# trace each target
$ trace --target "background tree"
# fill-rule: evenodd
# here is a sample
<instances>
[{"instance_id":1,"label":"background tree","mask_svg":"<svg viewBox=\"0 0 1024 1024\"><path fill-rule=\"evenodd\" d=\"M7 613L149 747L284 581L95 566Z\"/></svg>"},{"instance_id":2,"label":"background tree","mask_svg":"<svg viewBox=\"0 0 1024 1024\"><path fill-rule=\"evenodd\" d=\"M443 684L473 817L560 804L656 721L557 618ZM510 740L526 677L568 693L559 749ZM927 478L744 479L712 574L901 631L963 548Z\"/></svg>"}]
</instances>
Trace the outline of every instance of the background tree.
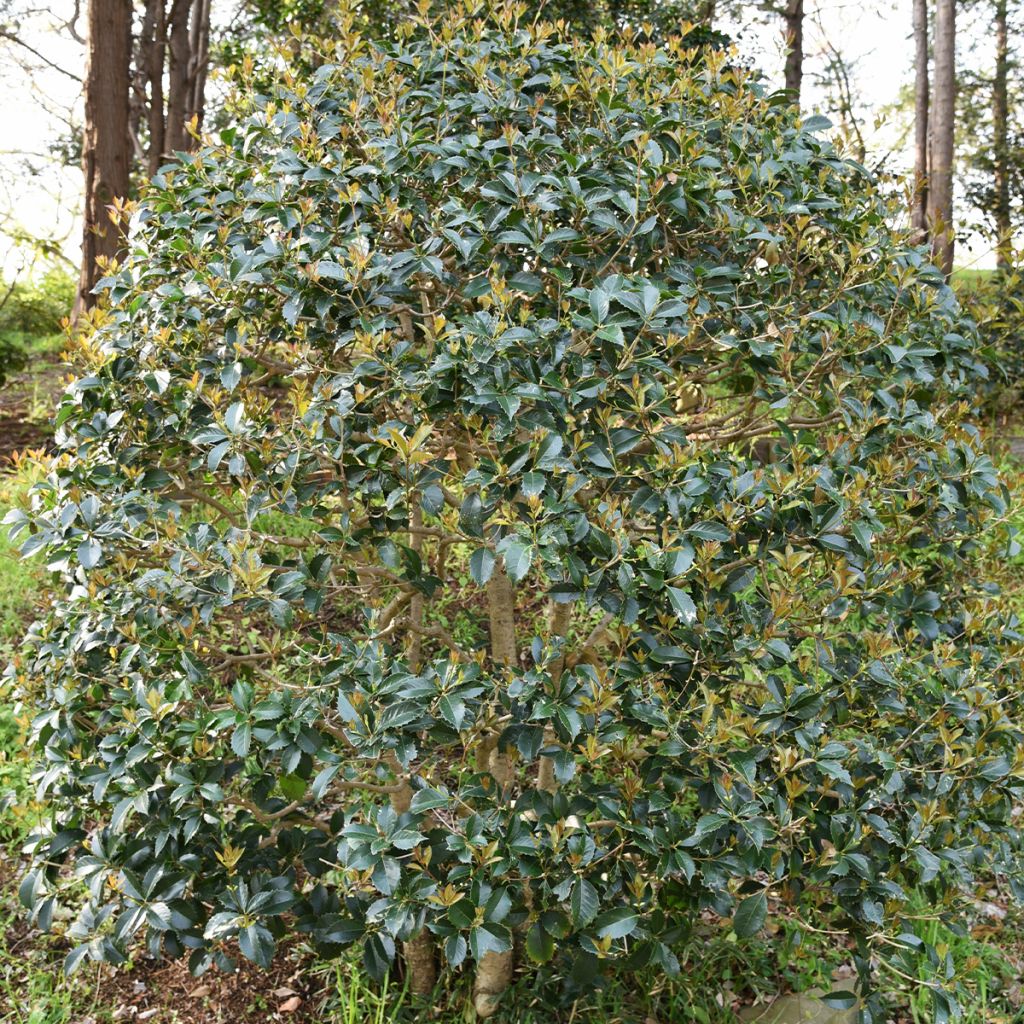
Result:
<instances>
[{"instance_id":1,"label":"background tree","mask_svg":"<svg viewBox=\"0 0 1024 1024\"><path fill-rule=\"evenodd\" d=\"M913 0L914 78L914 173L912 185L911 227L917 242L924 242L928 236L929 117L930 95L929 41L929 21L928 0Z\"/></svg>"},{"instance_id":2,"label":"background tree","mask_svg":"<svg viewBox=\"0 0 1024 1024\"><path fill-rule=\"evenodd\" d=\"M997 264L999 270L1005 273L1010 269L1012 258L1012 237L1009 170L1009 139L1008 128L1009 120L1008 77L1009 63L1008 0L995 0L995 63L992 93L994 216L996 236Z\"/></svg>"},{"instance_id":3,"label":"background tree","mask_svg":"<svg viewBox=\"0 0 1024 1024\"><path fill-rule=\"evenodd\" d=\"M825 63L815 75L816 84L825 92L828 111L837 135L850 155L859 163L866 164L868 160L868 147L864 136L862 122L863 113L855 87L856 67L839 48L822 32L822 55Z\"/></svg>"},{"instance_id":4,"label":"background tree","mask_svg":"<svg viewBox=\"0 0 1024 1024\"><path fill-rule=\"evenodd\" d=\"M952 273L954 252L955 230L953 215L953 191L955 151L956 75L956 0L936 0L934 47L934 79L929 110L928 224L934 260L947 277Z\"/></svg>"},{"instance_id":5,"label":"background tree","mask_svg":"<svg viewBox=\"0 0 1024 1024\"><path fill-rule=\"evenodd\" d=\"M132 133L137 154L151 177L168 154L193 148L193 132L201 131L204 115L206 78L208 73L211 0L146 0L142 21L136 37L132 97ZM167 79L166 99L164 84Z\"/></svg>"},{"instance_id":6,"label":"background tree","mask_svg":"<svg viewBox=\"0 0 1024 1024\"><path fill-rule=\"evenodd\" d=\"M785 41L785 87L792 95L795 103L799 105L801 96L803 68L804 0L788 0L782 13Z\"/></svg>"},{"instance_id":7,"label":"background tree","mask_svg":"<svg viewBox=\"0 0 1024 1024\"><path fill-rule=\"evenodd\" d=\"M115 201L130 198L132 167L151 175L172 152L192 150L203 121L209 57L211 0L146 0L135 33L132 0L88 0L89 59L85 83L85 124L83 136L83 164L85 179L82 258L78 306L86 309L94 303L93 291L105 261L123 252L119 214L113 213Z\"/></svg>"},{"instance_id":8,"label":"background tree","mask_svg":"<svg viewBox=\"0 0 1024 1024\"><path fill-rule=\"evenodd\" d=\"M84 189L82 256L77 306L84 309L93 303L92 292L105 264L122 251L119 217L114 211L116 203L130 195L131 144L129 134L129 102L128 89L131 53L131 0L89 0L87 23L87 63L85 79L85 107L82 150Z\"/></svg>"},{"instance_id":9,"label":"background tree","mask_svg":"<svg viewBox=\"0 0 1024 1024\"><path fill-rule=\"evenodd\" d=\"M962 159L962 185L966 200L965 215L969 227L990 241L996 254L998 269L1004 273L1013 268L1013 236L1019 231L1024 189L1021 176L1024 137L1020 117L1022 94L1017 55L1021 9L1017 3L988 0L968 10L977 24L992 25L994 31L985 37L975 40L969 50L969 65L960 75L957 117L958 123L958 144Z\"/></svg>"}]
</instances>

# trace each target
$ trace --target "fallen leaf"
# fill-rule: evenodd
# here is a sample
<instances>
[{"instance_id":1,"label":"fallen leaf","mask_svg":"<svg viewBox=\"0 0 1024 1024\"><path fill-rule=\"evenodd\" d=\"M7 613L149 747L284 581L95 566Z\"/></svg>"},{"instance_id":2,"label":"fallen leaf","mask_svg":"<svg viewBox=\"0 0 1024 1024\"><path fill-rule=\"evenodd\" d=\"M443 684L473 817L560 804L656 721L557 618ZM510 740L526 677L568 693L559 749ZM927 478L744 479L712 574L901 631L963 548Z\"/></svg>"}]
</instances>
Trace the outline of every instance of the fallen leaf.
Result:
<instances>
[{"instance_id":1,"label":"fallen leaf","mask_svg":"<svg viewBox=\"0 0 1024 1024\"><path fill-rule=\"evenodd\" d=\"M296 1010L300 1007L302 1001L301 997L297 995L294 995L278 1006L279 1012L288 1013L294 1012Z\"/></svg>"}]
</instances>

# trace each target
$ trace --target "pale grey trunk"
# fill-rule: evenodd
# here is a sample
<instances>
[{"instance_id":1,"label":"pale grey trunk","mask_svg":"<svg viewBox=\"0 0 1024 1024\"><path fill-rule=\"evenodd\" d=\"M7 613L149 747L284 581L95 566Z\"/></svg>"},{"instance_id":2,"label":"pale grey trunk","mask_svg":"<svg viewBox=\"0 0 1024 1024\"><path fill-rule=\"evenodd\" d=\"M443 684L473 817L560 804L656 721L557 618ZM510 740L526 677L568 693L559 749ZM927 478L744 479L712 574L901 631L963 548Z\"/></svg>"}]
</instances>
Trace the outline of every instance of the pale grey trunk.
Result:
<instances>
[{"instance_id":1,"label":"pale grey trunk","mask_svg":"<svg viewBox=\"0 0 1024 1024\"><path fill-rule=\"evenodd\" d=\"M994 211L996 238L997 267L1002 272L1008 272L1012 263L1012 233L1010 211L1008 148L1008 45L1007 0L996 0L995 20L996 40L996 57L993 90L993 183L995 196Z\"/></svg>"},{"instance_id":2,"label":"pale grey trunk","mask_svg":"<svg viewBox=\"0 0 1024 1024\"><path fill-rule=\"evenodd\" d=\"M953 189L955 105L955 0L937 0L936 7L934 57L934 86L930 111L930 154L928 184L928 227L931 235L933 260L947 277L952 273L954 252Z\"/></svg>"},{"instance_id":3,"label":"pale grey trunk","mask_svg":"<svg viewBox=\"0 0 1024 1024\"><path fill-rule=\"evenodd\" d=\"M927 240L928 232L927 210L929 158L929 91L928 0L913 0L913 31L915 46L915 138L914 189L911 210L911 223L914 240L919 244Z\"/></svg>"}]
</instances>

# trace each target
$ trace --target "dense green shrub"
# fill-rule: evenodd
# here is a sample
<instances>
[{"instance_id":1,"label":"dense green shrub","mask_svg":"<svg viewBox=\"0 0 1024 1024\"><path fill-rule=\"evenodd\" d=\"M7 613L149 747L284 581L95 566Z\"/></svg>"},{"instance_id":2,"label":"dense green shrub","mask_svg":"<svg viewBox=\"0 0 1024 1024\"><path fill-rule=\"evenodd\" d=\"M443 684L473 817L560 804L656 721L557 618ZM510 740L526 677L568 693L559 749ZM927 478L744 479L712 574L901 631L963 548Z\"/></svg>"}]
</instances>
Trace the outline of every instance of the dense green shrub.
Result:
<instances>
[{"instance_id":1,"label":"dense green shrub","mask_svg":"<svg viewBox=\"0 0 1024 1024\"><path fill-rule=\"evenodd\" d=\"M981 383L979 396L985 409L992 413L1007 416L1019 409L1024 398L1024 300L1021 296L1021 280L1018 272L1006 275L979 276L957 286L959 300L977 323L979 334L984 344L984 356L991 372Z\"/></svg>"},{"instance_id":2,"label":"dense green shrub","mask_svg":"<svg viewBox=\"0 0 1024 1024\"><path fill-rule=\"evenodd\" d=\"M92 362L58 413L60 450L31 517L12 516L27 552L44 550L65 588L52 613L32 628L13 668L52 821L21 894L45 926L73 870L89 887L70 960L123 958L136 937L201 969L240 954L267 964L280 937L298 930L327 953L358 942L371 972L384 973L403 942L414 989L429 988L435 963L475 962L477 1009L490 1013L513 967L514 936L523 936L522 962L549 962L579 985L605 970L677 966L672 947L710 912L746 939L776 913L850 934L865 990L878 964L918 972L920 942L902 922L915 888L942 910L1008 834L1023 772L1016 634L1003 632L996 591L978 578L978 537L1005 512L1004 492L966 417L982 365L942 278L886 226L886 210L864 173L722 57L695 68L688 50L561 40L544 26L472 21L453 14L397 44L369 44L347 30L311 82L284 77L236 126L157 180L133 216L130 257L108 284L111 305L86 348ZM955 983L953 967L932 950L936 1010L946 1013Z\"/></svg>"},{"instance_id":3,"label":"dense green shrub","mask_svg":"<svg viewBox=\"0 0 1024 1024\"><path fill-rule=\"evenodd\" d=\"M72 279L61 270L53 268L37 279L7 284L0 282L0 384L7 374L24 366L27 356L27 349L33 341L59 333L61 320L70 314L76 287Z\"/></svg>"}]
</instances>

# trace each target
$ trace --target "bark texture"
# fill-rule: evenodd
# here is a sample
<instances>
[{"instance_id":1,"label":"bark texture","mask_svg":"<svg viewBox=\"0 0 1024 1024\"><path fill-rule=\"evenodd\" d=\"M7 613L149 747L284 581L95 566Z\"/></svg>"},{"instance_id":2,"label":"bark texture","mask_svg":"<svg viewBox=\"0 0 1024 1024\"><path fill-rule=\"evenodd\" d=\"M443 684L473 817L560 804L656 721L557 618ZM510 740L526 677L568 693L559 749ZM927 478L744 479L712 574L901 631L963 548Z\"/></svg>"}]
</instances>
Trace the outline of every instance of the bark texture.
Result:
<instances>
[{"instance_id":1,"label":"bark texture","mask_svg":"<svg viewBox=\"0 0 1024 1024\"><path fill-rule=\"evenodd\" d=\"M572 604L552 602L549 612L549 631L552 639L558 637L563 638L567 637L571 621ZM554 773L554 758L542 755L538 768L537 779L537 788L543 791L554 793L558 789ZM565 668L565 656L564 648L562 654L550 665L550 672L553 684L557 685ZM544 734L544 746L552 746L557 740L553 729L547 727Z\"/></svg>"},{"instance_id":2,"label":"bark texture","mask_svg":"<svg viewBox=\"0 0 1024 1024\"><path fill-rule=\"evenodd\" d=\"M804 0L788 0L783 14L786 46L785 75L785 87L792 95L794 102L799 106L801 97L803 66L803 38Z\"/></svg>"},{"instance_id":3,"label":"bark texture","mask_svg":"<svg viewBox=\"0 0 1024 1024\"><path fill-rule=\"evenodd\" d=\"M954 252L953 213L953 183L955 104L955 0L936 0L934 56L934 85L930 111L930 154L928 184L928 226L931 237L933 260L947 277L952 273Z\"/></svg>"},{"instance_id":4,"label":"bark texture","mask_svg":"<svg viewBox=\"0 0 1024 1024\"><path fill-rule=\"evenodd\" d=\"M503 567L496 566L487 584L490 631L491 658L495 665L515 665L518 660L515 632L514 593L512 585ZM497 1010L501 996L508 987L512 979L514 960L513 950L501 953L489 952L482 957L477 967L473 990L473 1004L479 1018L489 1018ZM506 793L513 779L513 761L509 752L496 743L489 745L488 766L501 793Z\"/></svg>"},{"instance_id":5,"label":"bark texture","mask_svg":"<svg viewBox=\"0 0 1024 1024\"><path fill-rule=\"evenodd\" d=\"M1008 41L1007 0L996 0L995 15L996 55L992 102L993 132L993 177L997 267L1003 273L1008 272L1012 264L1012 235L1010 201L1008 145Z\"/></svg>"},{"instance_id":6,"label":"bark texture","mask_svg":"<svg viewBox=\"0 0 1024 1024\"><path fill-rule=\"evenodd\" d=\"M127 196L130 184L129 91L131 55L131 0L91 0L88 10L87 70L85 75L83 154L84 198L82 255L76 313L93 305L95 301L92 291L101 275L98 261L116 258L122 250L120 227L111 221L110 208L115 200Z\"/></svg>"},{"instance_id":7,"label":"bark texture","mask_svg":"<svg viewBox=\"0 0 1024 1024\"><path fill-rule=\"evenodd\" d=\"M911 212L911 223L914 240L920 244L927 240L928 233L927 203L928 199L929 145L929 102L930 84L929 77L928 0L913 0L913 32L915 47L915 83L914 87L915 105L914 128L914 189Z\"/></svg>"}]
</instances>

